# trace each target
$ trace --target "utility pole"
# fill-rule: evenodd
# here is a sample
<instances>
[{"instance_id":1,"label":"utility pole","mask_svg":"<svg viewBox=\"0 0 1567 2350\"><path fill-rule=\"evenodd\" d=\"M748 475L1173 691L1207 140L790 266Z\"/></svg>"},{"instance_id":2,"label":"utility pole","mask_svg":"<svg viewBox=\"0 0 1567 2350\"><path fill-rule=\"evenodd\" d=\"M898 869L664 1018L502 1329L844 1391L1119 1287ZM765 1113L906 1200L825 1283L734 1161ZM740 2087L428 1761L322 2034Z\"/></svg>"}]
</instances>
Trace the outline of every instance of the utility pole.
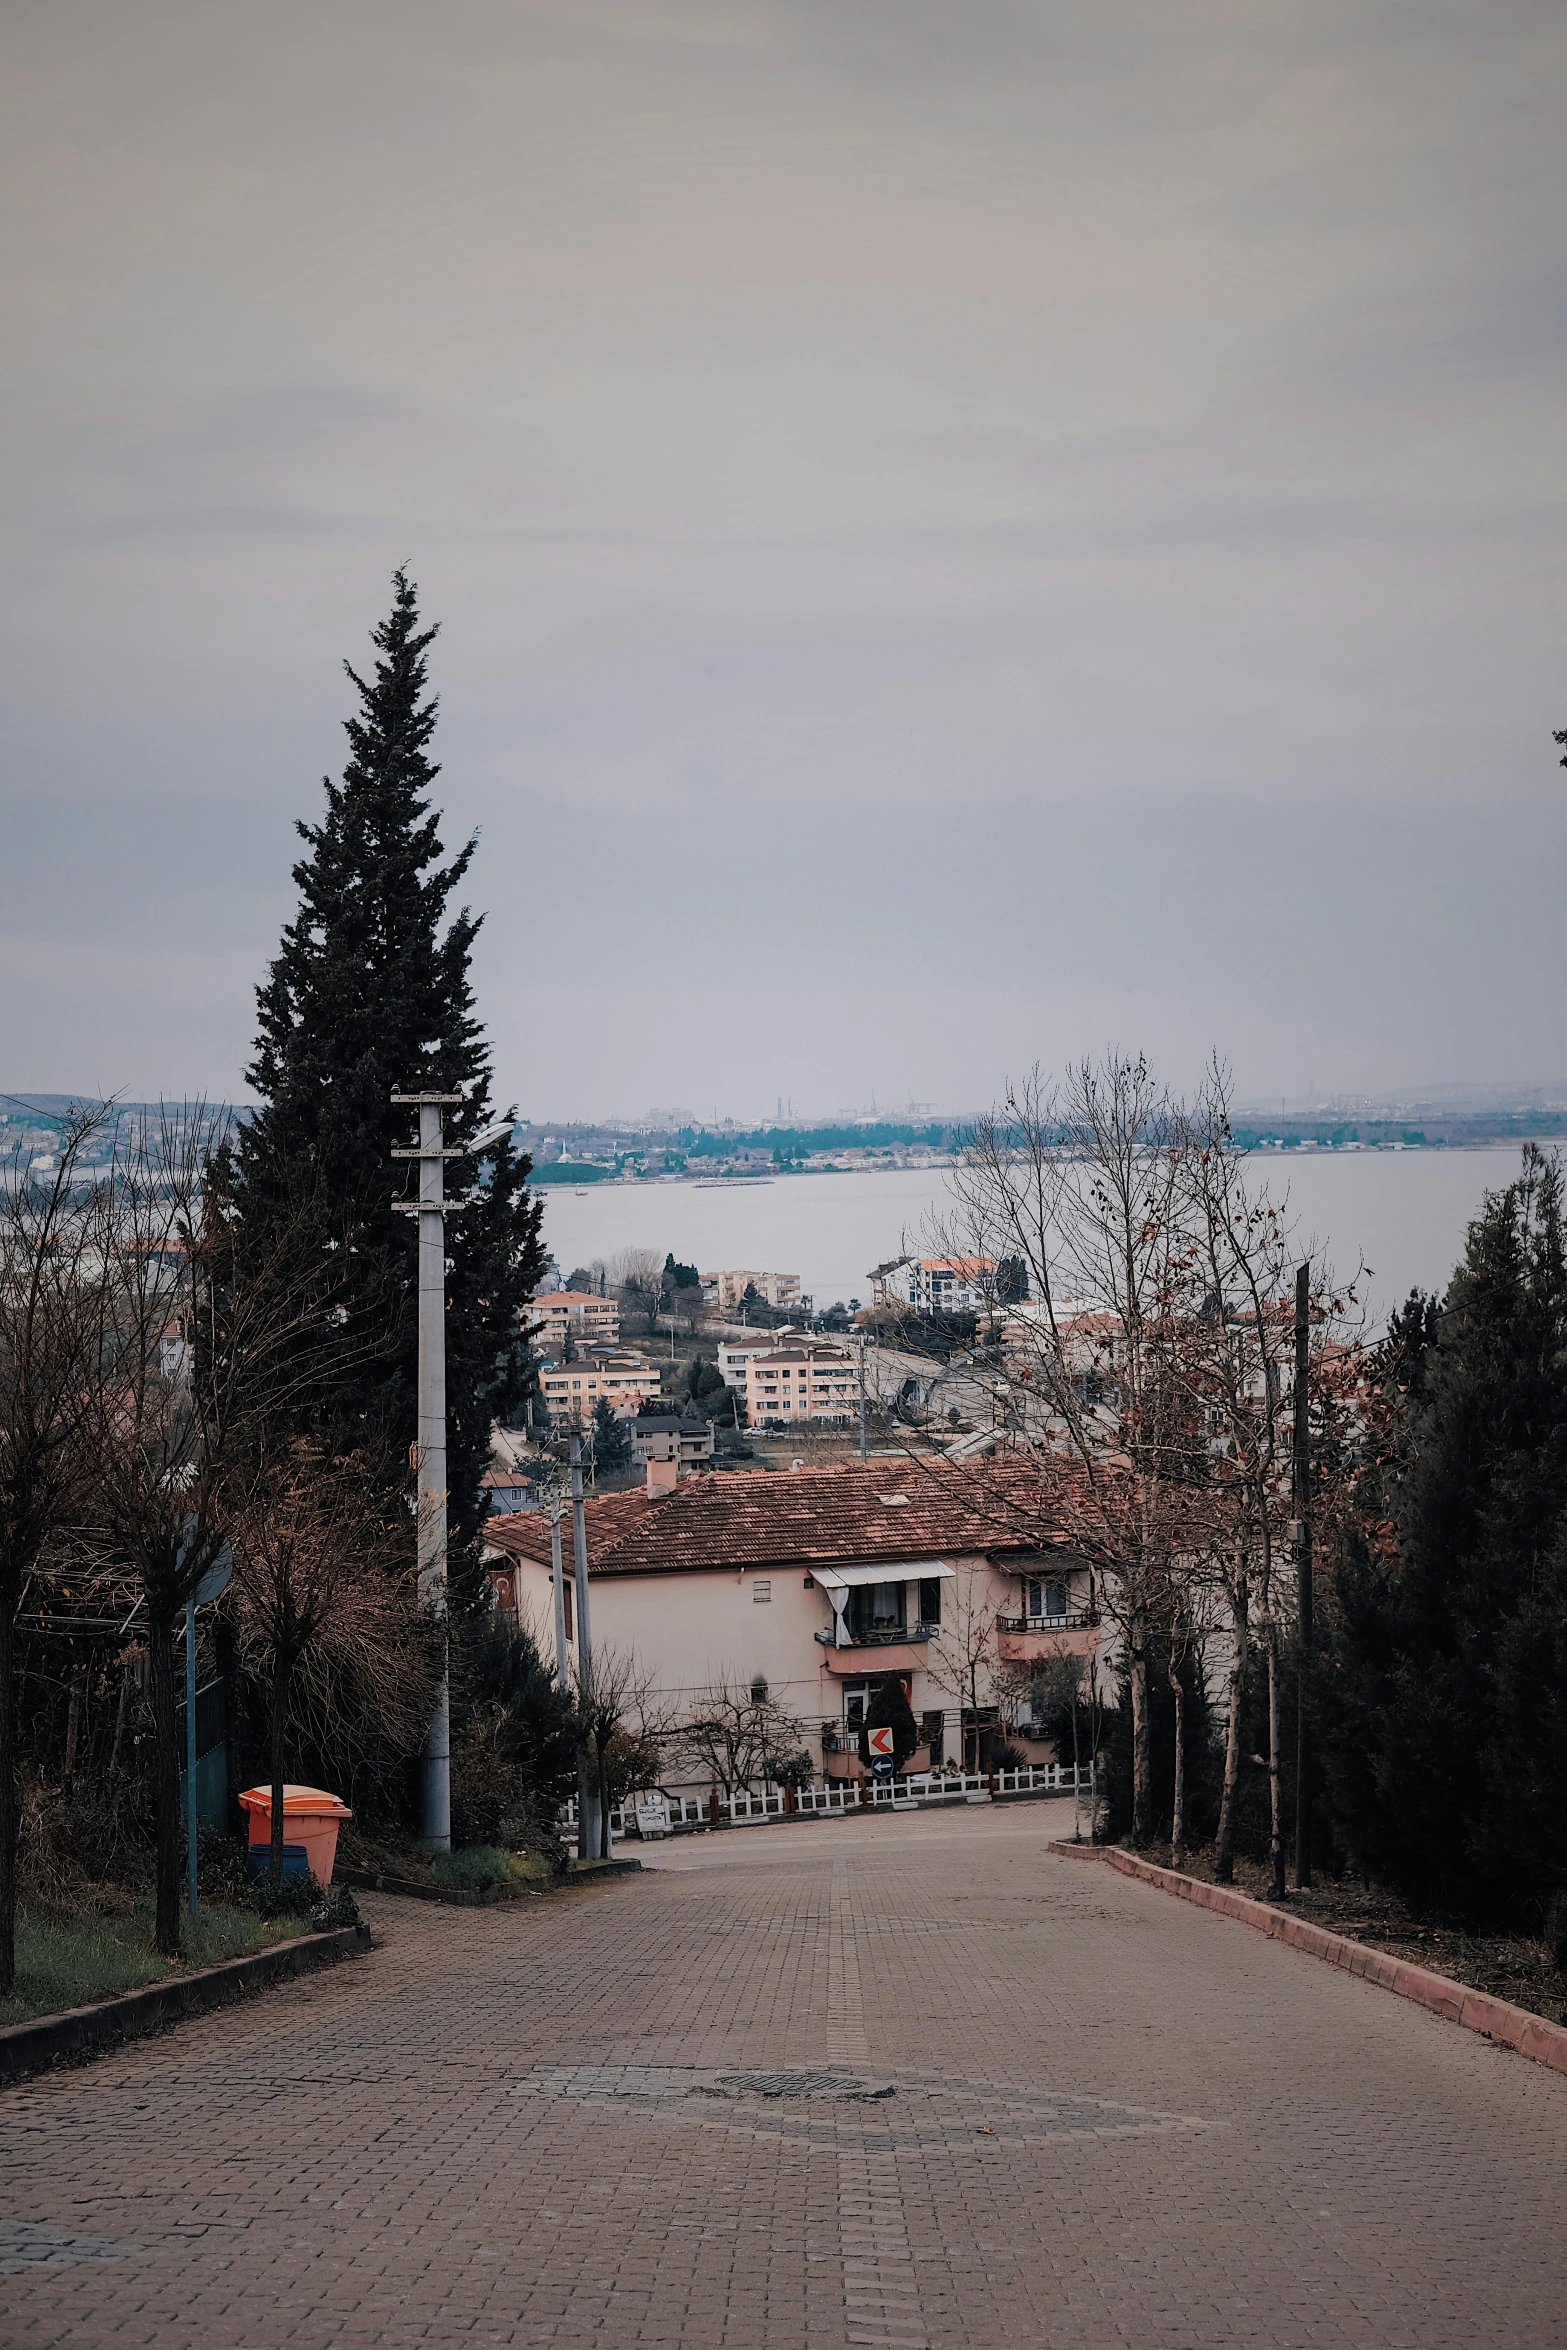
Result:
<instances>
[{"instance_id":1,"label":"utility pole","mask_svg":"<svg viewBox=\"0 0 1567 2350\"><path fill-rule=\"evenodd\" d=\"M1307 1682L1314 1635L1309 1400L1310 1262L1298 1266L1295 1288L1293 1426L1294 1533L1298 1590L1297 1783L1295 1869L1297 1889L1309 1889L1312 1883L1312 1795Z\"/></svg>"},{"instance_id":2,"label":"utility pole","mask_svg":"<svg viewBox=\"0 0 1567 2350\"><path fill-rule=\"evenodd\" d=\"M566 1646L565 1607L561 1525L561 1496L557 1485L551 1493L551 1553L556 1672L557 1685L564 1690L569 1688L570 1677Z\"/></svg>"},{"instance_id":3,"label":"utility pole","mask_svg":"<svg viewBox=\"0 0 1567 2350\"><path fill-rule=\"evenodd\" d=\"M419 1189L416 1201L394 1201L395 1208L418 1218L418 1345L416 1458L418 1591L442 1626L440 1681L422 1763L421 1840L430 1849L445 1851L451 1846L449 1645L444 1625L447 1612L447 1506L445 1323L445 1213L466 1206L466 1199L445 1200L444 1161L480 1155L511 1133L510 1120L503 1121L462 1147L444 1145L443 1109L462 1104L460 1093L391 1093L392 1104L418 1108L420 1141L413 1149L393 1148L392 1158L419 1162Z\"/></svg>"},{"instance_id":4,"label":"utility pole","mask_svg":"<svg viewBox=\"0 0 1567 2350\"><path fill-rule=\"evenodd\" d=\"M590 1778L588 1747L589 1725L593 1702L593 1682L581 1446L581 1434L574 1426L570 1439L570 1466L573 1525L578 1698L583 1727L578 1756L578 1858L584 1860L600 1857L595 1848L601 1840L595 1833L597 1806Z\"/></svg>"},{"instance_id":5,"label":"utility pole","mask_svg":"<svg viewBox=\"0 0 1567 2350\"><path fill-rule=\"evenodd\" d=\"M459 1093L392 1093L393 1104L418 1107L419 1141L415 1150L393 1149L392 1158L418 1160L419 1184L417 1202L397 1204L417 1217L418 1341L416 1460L418 1592L442 1626L439 1687L425 1745L421 1793L421 1839L430 1848L446 1852L451 1846L449 1650L445 1626L447 1610L447 1500L446 1439L444 1162L464 1153L444 1146L443 1109L461 1104Z\"/></svg>"}]
</instances>

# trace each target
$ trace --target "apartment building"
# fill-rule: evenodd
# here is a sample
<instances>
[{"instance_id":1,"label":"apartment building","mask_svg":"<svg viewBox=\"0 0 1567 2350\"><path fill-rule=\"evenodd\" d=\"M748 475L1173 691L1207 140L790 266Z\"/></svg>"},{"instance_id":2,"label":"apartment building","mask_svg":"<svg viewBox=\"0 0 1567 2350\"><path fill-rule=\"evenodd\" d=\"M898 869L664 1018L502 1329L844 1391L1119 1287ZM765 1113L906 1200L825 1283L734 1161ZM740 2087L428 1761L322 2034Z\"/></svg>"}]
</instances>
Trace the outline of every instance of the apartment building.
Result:
<instances>
[{"instance_id":1,"label":"apartment building","mask_svg":"<svg viewBox=\"0 0 1567 2350\"><path fill-rule=\"evenodd\" d=\"M528 1321L539 1326L536 1343L541 1354L559 1354L568 1336L579 1345L618 1345L620 1334L618 1303L592 1293L560 1290L537 1296L527 1310Z\"/></svg>"},{"instance_id":2,"label":"apartment building","mask_svg":"<svg viewBox=\"0 0 1567 2350\"><path fill-rule=\"evenodd\" d=\"M540 1389L552 1423L563 1425L590 1420L599 1400L607 1400L618 1418L634 1418L647 1402L662 1395L662 1370L638 1353L595 1348L571 1363L544 1363L540 1369Z\"/></svg>"},{"instance_id":3,"label":"apartment building","mask_svg":"<svg viewBox=\"0 0 1567 2350\"><path fill-rule=\"evenodd\" d=\"M748 1287L754 1288L758 1298L776 1310L786 1310L802 1303L801 1277L796 1274L740 1269L701 1275L703 1285L713 1284L719 1311L734 1312L739 1310Z\"/></svg>"},{"instance_id":4,"label":"apartment building","mask_svg":"<svg viewBox=\"0 0 1567 2350\"><path fill-rule=\"evenodd\" d=\"M874 1268L869 1276L874 1306L887 1310L911 1310L925 1314L975 1313L988 1310L993 1303L996 1260L987 1256L900 1258Z\"/></svg>"},{"instance_id":5,"label":"apartment building","mask_svg":"<svg viewBox=\"0 0 1567 2350\"><path fill-rule=\"evenodd\" d=\"M745 1364L745 1392L748 1415L753 1426L784 1425L810 1421L830 1426L847 1424L859 1414L858 1357L848 1349L825 1342L798 1339L747 1357Z\"/></svg>"},{"instance_id":6,"label":"apartment building","mask_svg":"<svg viewBox=\"0 0 1567 2350\"><path fill-rule=\"evenodd\" d=\"M771 1352L798 1334L790 1330L759 1334L749 1340L720 1342L715 1353L721 1377L733 1393L743 1398L746 1394L746 1371L751 1360Z\"/></svg>"}]
</instances>

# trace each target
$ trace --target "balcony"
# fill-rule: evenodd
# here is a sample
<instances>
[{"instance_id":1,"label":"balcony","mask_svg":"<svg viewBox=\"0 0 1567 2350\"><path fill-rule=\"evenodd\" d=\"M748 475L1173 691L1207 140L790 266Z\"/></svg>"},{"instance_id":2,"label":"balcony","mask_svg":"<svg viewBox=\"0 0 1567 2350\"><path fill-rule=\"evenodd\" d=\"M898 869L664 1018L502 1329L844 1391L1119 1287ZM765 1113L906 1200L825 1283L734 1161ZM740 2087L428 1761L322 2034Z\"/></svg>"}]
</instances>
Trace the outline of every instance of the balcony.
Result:
<instances>
[{"instance_id":1,"label":"balcony","mask_svg":"<svg viewBox=\"0 0 1567 2350\"><path fill-rule=\"evenodd\" d=\"M1099 1616L1095 1608L1049 1616L1002 1616L997 1619L997 1657L1006 1662L1030 1662L1060 1654L1091 1656L1097 1647Z\"/></svg>"},{"instance_id":2,"label":"balcony","mask_svg":"<svg viewBox=\"0 0 1567 2350\"><path fill-rule=\"evenodd\" d=\"M909 1627L896 1627L851 1634L847 1643L839 1643L833 1630L818 1630L814 1636L825 1652L823 1662L829 1672L842 1677L856 1678L875 1672L913 1670L925 1664L924 1649L939 1630L939 1626L921 1622Z\"/></svg>"}]
</instances>

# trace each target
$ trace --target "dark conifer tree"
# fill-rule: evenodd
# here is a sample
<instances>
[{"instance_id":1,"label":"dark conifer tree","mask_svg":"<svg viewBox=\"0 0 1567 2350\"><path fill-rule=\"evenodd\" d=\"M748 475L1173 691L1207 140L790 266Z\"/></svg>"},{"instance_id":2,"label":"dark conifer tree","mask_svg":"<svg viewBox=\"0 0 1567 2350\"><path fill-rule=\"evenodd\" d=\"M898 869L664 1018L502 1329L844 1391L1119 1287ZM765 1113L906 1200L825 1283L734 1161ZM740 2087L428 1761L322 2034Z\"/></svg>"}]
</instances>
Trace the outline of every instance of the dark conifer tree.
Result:
<instances>
[{"instance_id":1,"label":"dark conifer tree","mask_svg":"<svg viewBox=\"0 0 1567 2350\"><path fill-rule=\"evenodd\" d=\"M414 1140L416 1113L392 1105L392 1092L443 1091L463 1097L447 1114L448 1142L459 1143L490 1125L490 1050L474 1011L469 958L481 918L449 902L468 871L475 839L446 862L431 794L439 770L428 755L438 708L427 687L427 653L437 629L420 627L415 585L398 570L390 615L374 632L374 671L366 678L344 664L360 705L346 723L350 754L340 783L324 779L327 807L319 824L297 824L308 853L293 869L301 903L259 993L259 1037L248 1079L262 1106L239 1134L233 1185L249 1243L260 1248L309 1204L332 1294L346 1305L357 1342L328 1409L341 1439L380 1454L394 1474L404 1474L416 1423L415 1222L393 1209L394 1194L407 1190L391 1151ZM543 1272L539 1202L526 1191L530 1161L505 1142L476 1169L454 1161L456 1191L476 1186L471 1204L447 1217L449 1272L447 1338L449 1525L454 1606L476 1587L480 1492L493 1420L514 1418L532 1382L523 1311Z\"/></svg>"},{"instance_id":2,"label":"dark conifer tree","mask_svg":"<svg viewBox=\"0 0 1567 2350\"><path fill-rule=\"evenodd\" d=\"M1335 1577L1336 1617L1322 1651L1319 1694L1325 1768L1336 1816L1354 1858L1373 1875L1443 1913L1538 1923L1546 1901L1567 1879L1567 1267L1561 1169L1528 1145L1521 1177L1485 1202L1440 1308L1418 1297L1393 1321L1380 1369L1392 1442L1364 1484Z\"/></svg>"}]
</instances>

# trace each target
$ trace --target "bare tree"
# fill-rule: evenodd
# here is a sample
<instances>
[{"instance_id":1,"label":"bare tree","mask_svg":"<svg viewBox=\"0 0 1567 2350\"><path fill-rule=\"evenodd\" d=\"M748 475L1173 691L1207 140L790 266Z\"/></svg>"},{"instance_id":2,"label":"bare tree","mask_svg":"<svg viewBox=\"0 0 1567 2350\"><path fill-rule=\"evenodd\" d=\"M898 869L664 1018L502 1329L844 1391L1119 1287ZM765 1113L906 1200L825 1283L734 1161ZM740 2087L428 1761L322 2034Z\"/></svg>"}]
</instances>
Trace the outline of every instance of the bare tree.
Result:
<instances>
[{"instance_id":1,"label":"bare tree","mask_svg":"<svg viewBox=\"0 0 1567 2350\"><path fill-rule=\"evenodd\" d=\"M665 1255L654 1248L628 1247L618 1252L608 1267L608 1286L618 1295L624 1314L642 1314L650 1332L654 1329L664 1290L665 1278Z\"/></svg>"},{"instance_id":2,"label":"bare tree","mask_svg":"<svg viewBox=\"0 0 1567 2350\"><path fill-rule=\"evenodd\" d=\"M957 1576L949 1587L938 1633L928 1646L926 1661L927 1678L939 1689L957 1699L962 1727L964 1769L978 1769L980 1734L981 1687L993 1694L997 1664L999 1608L986 1597L980 1575L968 1573Z\"/></svg>"},{"instance_id":3,"label":"bare tree","mask_svg":"<svg viewBox=\"0 0 1567 2350\"><path fill-rule=\"evenodd\" d=\"M414 1557L406 1528L388 1517L386 1490L353 1461L325 1461L301 1445L263 1469L235 1519L232 1537L240 1605L242 1650L268 1684L269 1767L272 1796L269 1884L275 1893L283 1873L285 1756L297 1676L314 1668L314 1688L348 1679L395 1740L399 1726L411 1747L427 1719L436 1675L416 1597Z\"/></svg>"},{"instance_id":4,"label":"bare tree","mask_svg":"<svg viewBox=\"0 0 1567 2350\"><path fill-rule=\"evenodd\" d=\"M1070 1726L1074 1780L1074 1839L1081 1842L1084 1772L1080 1716L1086 1700L1089 1717L1089 1746L1088 1763L1090 1838L1094 1836L1097 1817L1097 1753L1099 1738L1098 1684L1093 1657L1065 1647L1064 1641L1031 1660L1005 1663L997 1668L997 1687L1013 1700L1026 1697L1036 1722L1041 1698L1049 1710L1067 1713Z\"/></svg>"},{"instance_id":5,"label":"bare tree","mask_svg":"<svg viewBox=\"0 0 1567 2350\"><path fill-rule=\"evenodd\" d=\"M1230 1646L1221 1804L1214 1869L1221 1883L1231 1881L1241 1765L1244 1685L1254 1637L1262 1642L1267 1684L1267 1753L1257 1759L1269 1777L1271 1885L1276 1897L1285 1892L1280 1747L1280 1667L1295 1592L1289 1544L1293 1394L1293 1273L1303 1253L1312 1255L1312 1355L1350 1345L1354 1288L1338 1291L1316 1252L1303 1250L1281 1206L1251 1184L1230 1123L1230 1075L1216 1062L1183 1125L1178 1178L1182 1222L1202 1303L1184 1349L1187 1373L1205 1425L1203 1547L1222 1598Z\"/></svg>"},{"instance_id":6,"label":"bare tree","mask_svg":"<svg viewBox=\"0 0 1567 2350\"><path fill-rule=\"evenodd\" d=\"M223 1120L199 1105L165 1115L118 1148L104 1184L99 1228L105 1283L106 1356L96 1392L92 1452L95 1545L102 1558L134 1575L144 1600L153 1719L157 1947L171 1957L181 1947L180 1848L174 1647L175 1625L191 1593L222 1552L254 1489L268 1429L297 1413L341 1347L340 1318L322 1293L301 1217L298 1251L284 1231L260 1264L248 1260L212 1171L223 1136Z\"/></svg>"},{"instance_id":7,"label":"bare tree","mask_svg":"<svg viewBox=\"0 0 1567 2350\"><path fill-rule=\"evenodd\" d=\"M583 1724L592 1757L606 1857L610 1854L609 1816L614 1803L635 1790L658 1784L664 1743L674 1728L674 1705L657 1694L653 1673L639 1662L634 1652L599 1643L594 1649L592 1689Z\"/></svg>"},{"instance_id":8,"label":"bare tree","mask_svg":"<svg viewBox=\"0 0 1567 2350\"><path fill-rule=\"evenodd\" d=\"M699 1694L673 1732L673 1742L680 1754L727 1794L752 1791L759 1781L765 1785L801 1749L806 1725L771 1695L764 1680L744 1681L726 1674Z\"/></svg>"},{"instance_id":9,"label":"bare tree","mask_svg":"<svg viewBox=\"0 0 1567 2350\"><path fill-rule=\"evenodd\" d=\"M952 1183L953 1205L938 1230L943 1252L1007 1265L1007 1298L992 1301L992 1317L1005 1322L1010 1345L992 1380L996 1408L1015 1449L1030 1456L1037 1470L1036 1521L1041 1537L1064 1535L1093 1571L1093 1599L1120 1633L1132 1704L1133 1840L1146 1843L1153 1834L1149 1679L1171 1559L1186 1540L1182 1519L1191 1437L1189 1388L1179 1372L1179 1348L1189 1297L1189 1274L1175 1212L1179 1122L1176 1108L1143 1059L1113 1053L1102 1064L1080 1063L1055 1087L1037 1071L1009 1092L1003 1108L979 1120Z\"/></svg>"},{"instance_id":10,"label":"bare tree","mask_svg":"<svg viewBox=\"0 0 1567 2350\"><path fill-rule=\"evenodd\" d=\"M54 1150L34 1161L25 1136L0 1169L0 1999L14 1986L17 1836L19 1823L15 1625L25 1594L50 1544L81 1511L83 1487L82 1447L98 1376L103 1302L96 1191L90 1160L113 1112L105 1105L72 1106L61 1123Z\"/></svg>"}]
</instances>

